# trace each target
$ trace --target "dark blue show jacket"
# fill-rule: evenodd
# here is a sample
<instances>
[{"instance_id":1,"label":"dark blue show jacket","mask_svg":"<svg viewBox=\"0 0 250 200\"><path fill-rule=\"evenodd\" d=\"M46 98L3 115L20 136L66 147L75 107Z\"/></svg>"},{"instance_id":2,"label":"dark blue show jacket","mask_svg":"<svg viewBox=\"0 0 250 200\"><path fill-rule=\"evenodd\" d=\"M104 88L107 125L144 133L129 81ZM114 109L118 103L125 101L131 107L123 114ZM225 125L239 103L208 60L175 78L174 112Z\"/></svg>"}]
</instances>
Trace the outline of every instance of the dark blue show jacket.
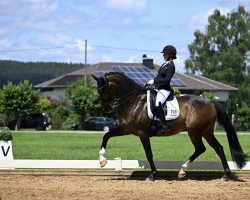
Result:
<instances>
[{"instance_id":1,"label":"dark blue show jacket","mask_svg":"<svg viewBox=\"0 0 250 200\"><path fill-rule=\"evenodd\" d=\"M164 89L169 91L173 91L172 90L170 83L171 79L173 76L175 72L175 66L173 61L172 60L167 63L167 64L165 63L159 68L157 76L154 79L154 84L156 84L156 88L159 89Z\"/></svg>"}]
</instances>

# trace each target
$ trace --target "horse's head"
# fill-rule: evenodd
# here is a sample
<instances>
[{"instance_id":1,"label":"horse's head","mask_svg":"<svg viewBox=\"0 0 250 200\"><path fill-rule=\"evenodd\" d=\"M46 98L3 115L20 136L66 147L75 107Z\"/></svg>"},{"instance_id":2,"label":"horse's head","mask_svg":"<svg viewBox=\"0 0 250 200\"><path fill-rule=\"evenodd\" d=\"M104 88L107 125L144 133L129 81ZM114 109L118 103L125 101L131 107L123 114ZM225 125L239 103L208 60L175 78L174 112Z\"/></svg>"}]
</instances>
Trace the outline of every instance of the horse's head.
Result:
<instances>
[{"instance_id":1,"label":"horse's head","mask_svg":"<svg viewBox=\"0 0 250 200\"><path fill-rule=\"evenodd\" d=\"M115 98L115 92L114 88L113 88L111 83L109 82L105 76L102 76L98 77L92 74L91 76L97 81L98 91L99 94L101 98L101 102L105 110L106 109L111 109L111 103Z\"/></svg>"}]
</instances>

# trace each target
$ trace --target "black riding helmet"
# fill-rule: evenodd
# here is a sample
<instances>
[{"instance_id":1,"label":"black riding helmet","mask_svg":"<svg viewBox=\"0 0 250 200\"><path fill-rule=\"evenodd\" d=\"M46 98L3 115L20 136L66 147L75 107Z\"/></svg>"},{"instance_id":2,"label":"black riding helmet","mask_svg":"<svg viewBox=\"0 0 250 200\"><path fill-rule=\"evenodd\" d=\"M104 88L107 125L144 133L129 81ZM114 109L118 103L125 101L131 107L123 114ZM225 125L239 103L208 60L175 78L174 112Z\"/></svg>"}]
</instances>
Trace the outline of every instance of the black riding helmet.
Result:
<instances>
[{"instance_id":1,"label":"black riding helmet","mask_svg":"<svg viewBox=\"0 0 250 200\"><path fill-rule=\"evenodd\" d=\"M178 58L176 56L177 52L175 47L171 45L168 45L164 47L161 53L169 53L173 55L172 58L174 59Z\"/></svg>"}]
</instances>

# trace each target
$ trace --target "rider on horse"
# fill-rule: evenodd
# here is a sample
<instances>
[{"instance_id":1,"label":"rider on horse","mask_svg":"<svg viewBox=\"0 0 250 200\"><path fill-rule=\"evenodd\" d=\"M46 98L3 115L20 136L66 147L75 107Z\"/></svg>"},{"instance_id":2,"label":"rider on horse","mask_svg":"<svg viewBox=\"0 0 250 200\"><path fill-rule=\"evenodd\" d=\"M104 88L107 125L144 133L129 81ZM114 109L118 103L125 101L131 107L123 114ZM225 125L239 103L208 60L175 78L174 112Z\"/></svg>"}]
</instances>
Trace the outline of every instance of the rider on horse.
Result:
<instances>
[{"instance_id":1,"label":"rider on horse","mask_svg":"<svg viewBox=\"0 0 250 200\"><path fill-rule=\"evenodd\" d=\"M243 168L247 163L248 155L244 153L238 139L236 131L222 105L216 101L211 101L204 97L191 95L186 95L176 98L178 100L181 116L169 122L169 129L162 134L158 128L153 134L150 134L150 129L152 122L146 109L148 99L144 92L146 90L123 73L115 72L109 72L99 77L91 75L96 80L98 88L98 92L100 96L103 107L109 109L113 101L118 102L117 108L119 124L117 128L109 131L103 137L102 143L99 151L101 168L108 163L105 156L108 140L113 137L132 134L139 137L143 146L145 153L151 169L151 173L146 180L154 180L157 173L156 167L154 163L150 140L151 136L169 136L174 135L180 132L187 131L189 137L194 145L195 151L182 166L178 176L182 179L185 175L185 171L196 158L207 150L203 142L203 137L207 142L213 148L219 157L223 166L224 172L222 180L229 180L230 170L223 147L216 138L214 134L214 128L216 120L223 126L226 132L232 158L239 168ZM166 61L161 68L158 75L152 82L159 83L163 80L163 86L158 84L159 106L167 98L161 95L161 90L171 92L170 80L174 73L174 65L172 60L176 58L176 50L172 46L168 46L163 49L164 57Z\"/></svg>"},{"instance_id":2,"label":"rider on horse","mask_svg":"<svg viewBox=\"0 0 250 200\"><path fill-rule=\"evenodd\" d=\"M171 87L170 82L175 72L175 66L173 60L177 58L176 56L177 52L175 47L171 45L168 45L164 47L162 51L164 59L166 62L162 64L163 65L159 68L157 76L153 79L149 81L148 82L147 84L151 85L155 84L157 91L157 93L155 105L157 109L159 120L160 118L161 124L161 132L163 132L167 130L167 124L162 106L167 99L170 94L173 93L173 89Z\"/></svg>"}]
</instances>

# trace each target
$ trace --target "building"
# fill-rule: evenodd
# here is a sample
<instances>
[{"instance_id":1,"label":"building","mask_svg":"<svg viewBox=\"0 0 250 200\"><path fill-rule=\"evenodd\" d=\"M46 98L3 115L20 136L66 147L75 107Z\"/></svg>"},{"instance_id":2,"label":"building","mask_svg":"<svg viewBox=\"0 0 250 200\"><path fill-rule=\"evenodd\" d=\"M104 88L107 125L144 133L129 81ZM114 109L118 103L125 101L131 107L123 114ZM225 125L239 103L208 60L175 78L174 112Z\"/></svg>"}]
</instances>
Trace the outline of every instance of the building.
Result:
<instances>
[{"instance_id":1,"label":"building","mask_svg":"<svg viewBox=\"0 0 250 200\"><path fill-rule=\"evenodd\" d=\"M147 67L151 71L156 73L159 67L153 63L153 59L145 57L147 55L143 55L142 63L129 63L107 62L103 62L96 64L90 66L61 76L47 81L40 84L33 86L36 88L41 90L43 96L48 96L55 99L65 98L65 90L69 84L74 82L79 78L84 76L86 74L88 75L93 74L98 75L98 72L107 72L114 71L114 67L118 66L123 67L129 67L138 68ZM226 101L228 99L230 91L237 91L238 89L222 83L204 77L199 75L189 74L185 74L176 72L175 77L185 84L177 87L182 94L198 94L205 91L213 92L218 100L222 101ZM97 82L93 81L94 87Z\"/></svg>"}]
</instances>

